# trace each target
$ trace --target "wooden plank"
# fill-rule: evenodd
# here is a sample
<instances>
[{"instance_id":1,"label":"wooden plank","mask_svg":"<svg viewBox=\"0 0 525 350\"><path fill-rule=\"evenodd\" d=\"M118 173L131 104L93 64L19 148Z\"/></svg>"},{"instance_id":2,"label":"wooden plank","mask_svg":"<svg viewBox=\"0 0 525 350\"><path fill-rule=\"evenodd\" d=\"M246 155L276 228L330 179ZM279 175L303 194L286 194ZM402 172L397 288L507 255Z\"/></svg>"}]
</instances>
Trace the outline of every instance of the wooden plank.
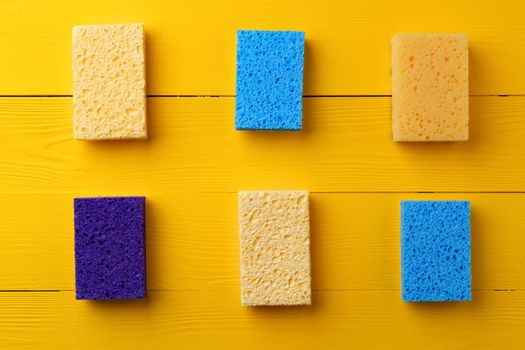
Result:
<instances>
[{"instance_id":1,"label":"wooden plank","mask_svg":"<svg viewBox=\"0 0 525 350\"><path fill-rule=\"evenodd\" d=\"M463 32L469 34L471 65L471 94L525 94L525 28L523 24L524 2L520 0L478 0L475 6L468 2L444 0L434 4L410 0L353 2L344 0L306 1L221 1L209 0L181 3L168 0L149 2L114 0L72 1L66 0L33 1L11 0L0 2L0 94L71 94L71 27L77 24L140 22L145 24L147 38L148 94L232 95L235 89L235 53L237 29L293 29L306 31L305 83L304 90L305 95L390 94L390 39L395 33L410 32Z\"/></svg>"},{"instance_id":2,"label":"wooden plank","mask_svg":"<svg viewBox=\"0 0 525 350\"><path fill-rule=\"evenodd\" d=\"M436 304L413 304L403 303L397 291L376 291L314 292L312 307L288 307L244 308L239 305L238 295L233 292L152 292L145 301L126 301L104 302L75 301L73 292L45 293L0 293L0 347L7 349L100 349L104 348L145 349L171 349L175 346L181 349L241 348L258 349L330 349L343 348L400 349L413 348L436 349L521 349L525 341L523 330L525 326L525 292L474 292L473 302Z\"/></svg>"},{"instance_id":3,"label":"wooden plank","mask_svg":"<svg viewBox=\"0 0 525 350\"><path fill-rule=\"evenodd\" d=\"M72 140L71 98L0 98L0 148L3 154L0 160L0 192L75 192L79 190L100 193L117 190L125 192L146 191L206 191L233 192L241 189L274 188L304 188L314 191L404 192L419 191L525 191L525 142L525 97L473 97L471 101L470 141L451 143L393 143L391 137L390 98L306 98L304 106L304 131L297 133L240 132L234 130L234 98L150 98L148 102L150 139L145 141L84 142Z\"/></svg>"},{"instance_id":4,"label":"wooden plank","mask_svg":"<svg viewBox=\"0 0 525 350\"><path fill-rule=\"evenodd\" d=\"M472 262L473 288L477 290L508 289L525 289L525 270L516 267L525 265L523 228L525 224L525 194L380 194L314 193L310 195L311 209L311 233L312 281L314 290L400 290L399 202L403 199L469 199L472 205ZM148 289L153 290L223 290L239 292L239 248L236 193L172 193L147 191L87 193L79 189L78 195L147 195L147 257ZM3 194L0 200L0 212L2 216L2 229L0 233L0 266L10 267L0 269L0 290L74 290L74 274L72 194Z\"/></svg>"}]
</instances>

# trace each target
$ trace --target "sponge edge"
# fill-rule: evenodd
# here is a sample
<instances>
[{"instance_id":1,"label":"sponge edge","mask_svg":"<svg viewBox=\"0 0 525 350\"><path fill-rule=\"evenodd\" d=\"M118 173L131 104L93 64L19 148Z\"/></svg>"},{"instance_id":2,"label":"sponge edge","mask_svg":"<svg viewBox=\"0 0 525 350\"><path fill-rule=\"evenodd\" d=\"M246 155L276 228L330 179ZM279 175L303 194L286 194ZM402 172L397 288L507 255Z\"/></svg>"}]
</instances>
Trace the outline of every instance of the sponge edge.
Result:
<instances>
[{"instance_id":1,"label":"sponge edge","mask_svg":"<svg viewBox=\"0 0 525 350\"><path fill-rule=\"evenodd\" d=\"M304 32L282 31L260 31L238 30L237 35L237 66L236 89L236 114L235 125L237 130L269 130L296 131L302 129L302 97L304 53Z\"/></svg>"},{"instance_id":2,"label":"sponge edge","mask_svg":"<svg viewBox=\"0 0 525 350\"><path fill-rule=\"evenodd\" d=\"M401 201L401 254L402 276L402 296L404 301L454 301L471 300L470 240L470 202L466 201Z\"/></svg>"},{"instance_id":3,"label":"sponge edge","mask_svg":"<svg viewBox=\"0 0 525 350\"><path fill-rule=\"evenodd\" d=\"M144 29L142 24L117 24L115 25L97 25L77 26L73 27L73 55L72 59L73 77L73 106L74 134L76 139L85 140L134 139L143 139L147 137L145 80Z\"/></svg>"},{"instance_id":4,"label":"sponge edge","mask_svg":"<svg viewBox=\"0 0 525 350\"><path fill-rule=\"evenodd\" d=\"M468 37L463 34L401 34L393 37L392 42L392 109L393 135L394 141L457 141L468 140L469 105L468 70Z\"/></svg>"},{"instance_id":5,"label":"sponge edge","mask_svg":"<svg viewBox=\"0 0 525 350\"><path fill-rule=\"evenodd\" d=\"M268 305L298 305L311 304L310 251L309 244L309 214L308 191L245 191L239 193L240 248L241 252L241 303L245 306Z\"/></svg>"},{"instance_id":6,"label":"sponge edge","mask_svg":"<svg viewBox=\"0 0 525 350\"><path fill-rule=\"evenodd\" d=\"M100 197L96 198L74 198L75 253L76 283L76 299L127 299L142 298L146 297L145 240L145 197Z\"/></svg>"}]
</instances>

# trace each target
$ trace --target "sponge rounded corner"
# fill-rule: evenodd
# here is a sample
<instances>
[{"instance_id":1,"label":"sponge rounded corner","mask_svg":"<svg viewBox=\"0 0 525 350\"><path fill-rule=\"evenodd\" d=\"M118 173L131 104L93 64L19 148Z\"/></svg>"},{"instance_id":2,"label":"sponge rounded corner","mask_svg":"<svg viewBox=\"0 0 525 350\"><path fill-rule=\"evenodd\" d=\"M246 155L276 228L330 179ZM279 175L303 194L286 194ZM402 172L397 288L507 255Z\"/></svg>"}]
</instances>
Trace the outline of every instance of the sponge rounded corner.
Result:
<instances>
[{"instance_id":1,"label":"sponge rounded corner","mask_svg":"<svg viewBox=\"0 0 525 350\"><path fill-rule=\"evenodd\" d=\"M239 195L240 256L241 260L241 305L246 306L277 305L311 305L311 287L308 191L241 191Z\"/></svg>"},{"instance_id":2,"label":"sponge rounded corner","mask_svg":"<svg viewBox=\"0 0 525 350\"><path fill-rule=\"evenodd\" d=\"M302 100L305 33L296 31L280 31L238 30L237 35L236 92L235 123L236 130L300 131L302 127Z\"/></svg>"},{"instance_id":3,"label":"sponge rounded corner","mask_svg":"<svg viewBox=\"0 0 525 350\"><path fill-rule=\"evenodd\" d=\"M89 25L74 26L72 30L73 109L73 122L74 138L78 140L100 140L147 139L145 59L145 46L144 25L140 23L125 24Z\"/></svg>"},{"instance_id":4,"label":"sponge rounded corner","mask_svg":"<svg viewBox=\"0 0 525 350\"><path fill-rule=\"evenodd\" d=\"M464 301L471 300L470 222L470 201L401 201L401 260L402 282L402 299L407 302Z\"/></svg>"}]
</instances>

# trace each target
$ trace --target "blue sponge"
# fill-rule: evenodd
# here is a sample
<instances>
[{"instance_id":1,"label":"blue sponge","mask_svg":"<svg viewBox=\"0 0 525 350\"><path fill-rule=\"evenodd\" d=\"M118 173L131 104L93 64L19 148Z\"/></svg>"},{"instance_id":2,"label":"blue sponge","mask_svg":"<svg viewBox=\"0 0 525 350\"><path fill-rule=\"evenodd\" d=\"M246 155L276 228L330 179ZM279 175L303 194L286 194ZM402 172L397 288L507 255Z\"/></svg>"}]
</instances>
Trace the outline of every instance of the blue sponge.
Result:
<instances>
[{"instance_id":1,"label":"blue sponge","mask_svg":"<svg viewBox=\"0 0 525 350\"><path fill-rule=\"evenodd\" d=\"M236 130L284 130L293 131L302 129L302 97L304 50L304 32L278 31L251 31L239 30L237 34L237 69L236 92Z\"/></svg>"},{"instance_id":2,"label":"blue sponge","mask_svg":"<svg viewBox=\"0 0 525 350\"><path fill-rule=\"evenodd\" d=\"M402 276L402 296L404 301L452 301L471 300L470 236L470 202L466 201L401 201L401 254Z\"/></svg>"}]
</instances>

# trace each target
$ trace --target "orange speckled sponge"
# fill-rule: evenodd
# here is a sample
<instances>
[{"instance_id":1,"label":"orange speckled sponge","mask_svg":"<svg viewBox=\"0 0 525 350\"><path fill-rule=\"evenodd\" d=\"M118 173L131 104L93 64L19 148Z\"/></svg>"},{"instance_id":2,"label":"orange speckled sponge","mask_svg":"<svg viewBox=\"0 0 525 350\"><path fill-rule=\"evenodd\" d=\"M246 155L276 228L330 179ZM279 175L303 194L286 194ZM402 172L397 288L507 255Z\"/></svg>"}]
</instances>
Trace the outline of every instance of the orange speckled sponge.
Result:
<instances>
[{"instance_id":1,"label":"orange speckled sponge","mask_svg":"<svg viewBox=\"0 0 525 350\"><path fill-rule=\"evenodd\" d=\"M393 135L394 141L457 141L468 140L469 103L468 74L468 39L466 35L460 34L402 34L392 37L392 101Z\"/></svg>"},{"instance_id":2,"label":"orange speckled sponge","mask_svg":"<svg viewBox=\"0 0 525 350\"><path fill-rule=\"evenodd\" d=\"M147 138L146 109L145 78L144 31L143 24L117 24L115 25L97 25L77 26L73 28L73 106L74 134L76 139L91 140L126 139Z\"/></svg>"}]
</instances>

